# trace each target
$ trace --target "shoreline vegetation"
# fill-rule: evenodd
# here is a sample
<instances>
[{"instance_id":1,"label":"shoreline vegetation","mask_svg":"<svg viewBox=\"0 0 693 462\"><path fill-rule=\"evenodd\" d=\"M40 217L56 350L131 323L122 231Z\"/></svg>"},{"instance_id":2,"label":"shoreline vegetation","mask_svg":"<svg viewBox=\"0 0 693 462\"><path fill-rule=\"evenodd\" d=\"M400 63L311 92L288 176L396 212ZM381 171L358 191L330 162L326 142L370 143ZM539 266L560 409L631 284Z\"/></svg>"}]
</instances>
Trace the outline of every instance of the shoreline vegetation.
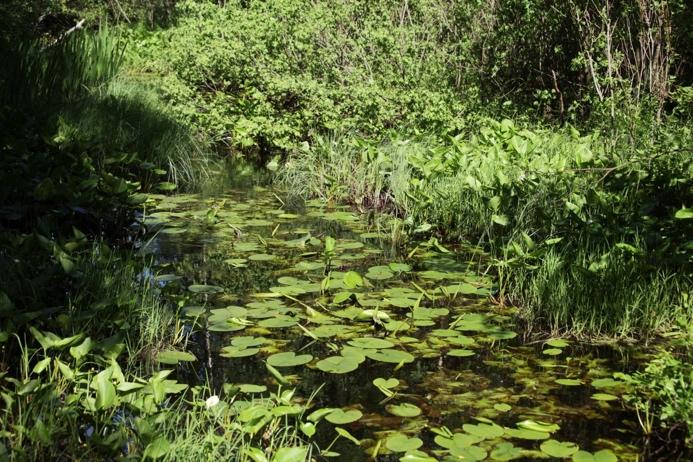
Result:
<instances>
[{"instance_id":1,"label":"shoreline vegetation","mask_svg":"<svg viewBox=\"0 0 693 462\"><path fill-rule=\"evenodd\" d=\"M297 397L277 370L277 389L213 389L203 376L195 386L177 380L175 363L187 359L191 330L176 314L181 307L162 296L150 261L136 252L147 231L132 224L152 206L151 196L203 190L226 176L237 181L267 181L287 194L286 202L318 199L328 204L347 204L367 218L383 213L395 219L392 240L468 245L484 251L479 270L494 278L493 302L518 308L518 320L534 338L567 337L589 342L648 344L648 359L638 370L617 377L631 388L622 405L636 413L643 435L642 460L685 460L693 445L693 88L693 9L687 2L638 0L596 2L572 0L558 8L544 0L485 1L194 1L38 2L9 1L0 7L0 141L4 164L0 186L0 355L0 460L139 459L185 460L195 457L277 462L311 460L317 447L311 443L316 423L307 413L311 401ZM244 413L223 399L243 395ZM173 351L169 367L154 358Z\"/></svg>"}]
</instances>

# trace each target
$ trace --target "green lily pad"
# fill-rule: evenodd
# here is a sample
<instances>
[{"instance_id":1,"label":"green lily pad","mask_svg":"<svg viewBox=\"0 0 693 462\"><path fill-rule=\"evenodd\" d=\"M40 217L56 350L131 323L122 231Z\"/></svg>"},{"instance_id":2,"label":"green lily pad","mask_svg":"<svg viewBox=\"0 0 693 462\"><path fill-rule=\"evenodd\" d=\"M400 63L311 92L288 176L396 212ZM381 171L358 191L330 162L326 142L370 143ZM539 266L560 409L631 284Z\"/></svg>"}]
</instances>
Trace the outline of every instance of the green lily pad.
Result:
<instances>
[{"instance_id":1,"label":"green lily pad","mask_svg":"<svg viewBox=\"0 0 693 462\"><path fill-rule=\"evenodd\" d=\"M245 393L251 394L260 393L267 391L267 387L263 385L249 384L240 384L239 386L238 384L239 390L240 392Z\"/></svg>"},{"instance_id":2,"label":"green lily pad","mask_svg":"<svg viewBox=\"0 0 693 462\"><path fill-rule=\"evenodd\" d=\"M609 388L618 386L623 385L623 382L615 380L611 378L599 378L601 379L596 379L591 382L591 386L595 388Z\"/></svg>"},{"instance_id":3,"label":"green lily pad","mask_svg":"<svg viewBox=\"0 0 693 462\"><path fill-rule=\"evenodd\" d=\"M608 449L603 449L605 450L600 450L594 453L591 453L586 451L580 450L573 454L572 457L573 462L617 462L618 460L616 456L612 451Z\"/></svg>"},{"instance_id":4,"label":"green lily pad","mask_svg":"<svg viewBox=\"0 0 693 462\"><path fill-rule=\"evenodd\" d=\"M360 338L356 338L349 341L348 344L352 346L357 348L368 349L386 349L394 347L393 343L387 340L379 338L373 337L362 337Z\"/></svg>"},{"instance_id":5,"label":"green lily pad","mask_svg":"<svg viewBox=\"0 0 693 462\"><path fill-rule=\"evenodd\" d=\"M345 411L341 409L336 409L331 412L325 416L325 419L331 423L338 425L342 425L351 423L356 421L360 419L363 415L361 411L354 409L347 410Z\"/></svg>"},{"instance_id":6,"label":"green lily pad","mask_svg":"<svg viewBox=\"0 0 693 462\"><path fill-rule=\"evenodd\" d=\"M388 265L388 267L391 271L400 273L402 272L407 273L405 272L410 272L412 269L410 265L403 263L399 263L393 262Z\"/></svg>"},{"instance_id":7,"label":"green lily pad","mask_svg":"<svg viewBox=\"0 0 693 462\"><path fill-rule=\"evenodd\" d=\"M318 361L315 366L322 371L335 374L344 374L356 370L360 363L357 358L345 356L332 356Z\"/></svg>"},{"instance_id":8,"label":"green lily pad","mask_svg":"<svg viewBox=\"0 0 693 462\"><path fill-rule=\"evenodd\" d=\"M550 438L550 433L525 429L518 429L504 428L505 434L513 438L523 439L528 440L544 440Z\"/></svg>"},{"instance_id":9,"label":"green lily pad","mask_svg":"<svg viewBox=\"0 0 693 462\"><path fill-rule=\"evenodd\" d=\"M361 276L357 272L353 271L348 271L350 272L345 273L343 279L344 284L347 288L352 289L363 286L363 280Z\"/></svg>"},{"instance_id":10,"label":"green lily pad","mask_svg":"<svg viewBox=\"0 0 693 462\"><path fill-rule=\"evenodd\" d=\"M611 394L605 393L596 393L591 396L592 399L599 401L612 401L620 399L616 396Z\"/></svg>"},{"instance_id":11,"label":"green lily pad","mask_svg":"<svg viewBox=\"0 0 693 462\"><path fill-rule=\"evenodd\" d=\"M376 387L384 389L391 389L397 387L400 383L398 379L394 378L387 379L381 378L375 378L372 383L376 386Z\"/></svg>"},{"instance_id":12,"label":"green lily pad","mask_svg":"<svg viewBox=\"0 0 693 462\"><path fill-rule=\"evenodd\" d=\"M369 358L376 361L396 364L403 363L410 363L414 361L415 357L409 353L400 350L392 349L386 349L384 350L365 350L365 355Z\"/></svg>"},{"instance_id":13,"label":"green lily pad","mask_svg":"<svg viewBox=\"0 0 693 462\"><path fill-rule=\"evenodd\" d=\"M386 410L390 413L396 416L401 417L415 417L421 414L421 409L417 406L412 404L406 403L402 403L400 404L390 404L386 406Z\"/></svg>"},{"instance_id":14,"label":"green lily pad","mask_svg":"<svg viewBox=\"0 0 693 462\"><path fill-rule=\"evenodd\" d=\"M570 344L567 340L560 338L553 338L555 339L550 339L544 343L547 345L557 348L562 348L566 347Z\"/></svg>"},{"instance_id":15,"label":"green lily pad","mask_svg":"<svg viewBox=\"0 0 693 462\"><path fill-rule=\"evenodd\" d=\"M163 351L158 353L156 357L159 363L168 364L176 364L180 362L188 362L195 361L196 357L192 354L188 352L184 351L174 350L169 350L167 351Z\"/></svg>"},{"instance_id":16,"label":"green lily pad","mask_svg":"<svg viewBox=\"0 0 693 462\"><path fill-rule=\"evenodd\" d=\"M387 438L385 445L390 451L397 452L407 452L412 451L417 449L423 445L423 441L418 438L411 438L403 434L399 433L395 433Z\"/></svg>"},{"instance_id":17,"label":"green lily pad","mask_svg":"<svg viewBox=\"0 0 693 462\"><path fill-rule=\"evenodd\" d=\"M512 443L504 442L496 445L490 454L490 459L497 461L509 461L521 457L522 453L522 449L518 447L515 447Z\"/></svg>"},{"instance_id":18,"label":"green lily pad","mask_svg":"<svg viewBox=\"0 0 693 462\"><path fill-rule=\"evenodd\" d=\"M463 430L468 433L486 439L491 439L501 437L504 433L503 428L495 424L478 423L480 424L463 424Z\"/></svg>"},{"instance_id":19,"label":"green lily pad","mask_svg":"<svg viewBox=\"0 0 693 462\"><path fill-rule=\"evenodd\" d=\"M577 379L556 379L555 382L561 385L568 386L577 386L582 385L582 381L581 381Z\"/></svg>"},{"instance_id":20,"label":"green lily pad","mask_svg":"<svg viewBox=\"0 0 693 462\"><path fill-rule=\"evenodd\" d=\"M260 254L254 254L249 256L248 259L254 261L272 261L276 259L277 258L275 255L263 253L258 253Z\"/></svg>"},{"instance_id":21,"label":"green lily pad","mask_svg":"<svg viewBox=\"0 0 693 462\"><path fill-rule=\"evenodd\" d=\"M552 433L559 430L560 428L557 424L553 424L544 422L539 422L532 420L525 420L517 423L517 427L523 429L535 431L539 432Z\"/></svg>"},{"instance_id":22,"label":"green lily pad","mask_svg":"<svg viewBox=\"0 0 693 462\"><path fill-rule=\"evenodd\" d=\"M556 440L550 439L543 442L540 447L541 451L550 456L560 458L565 458L569 457L575 453L580 449L577 444L570 442L560 442Z\"/></svg>"},{"instance_id":23,"label":"green lily pad","mask_svg":"<svg viewBox=\"0 0 693 462\"><path fill-rule=\"evenodd\" d=\"M227 358L235 358L248 357L256 354L261 350L258 348L250 348L242 346L230 346L224 347L221 351L220 356Z\"/></svg>"},{"instance_id":24,"label":"green lily pad","mask_svg":"<svg viewBox=\"0 0 693 462\"><path fill-rule=\"evenodd\" d=\"M267 359L267 363L274 367L291 367L306 364L313 360L313 356L309 354L297 355L293 352L282 352L271 355Z\"/></svg>"},{"instance_id":25,"label":"green lily pad","mask_svg":"<svg viewBox=\"0 0 693 462\"><path fill-rule=\"evenodd\" d=\"M498 403L493 405L494 409L500 412L506 412L511 410L512 408L511 406L505 403Z\"/></svg>"},{"instance_id":26,"label":"green lily pad","mask_svg":"<svg viewBox=\"0 0 693 462\"><path fill-rule=\"evenodd\" d=\"M369 268L365 276L369 279L374 280L385 280L394 277L394 273L390 270L388 266L376 266Z\"/></svg>"},{"instance_id":27,"label":"green lily pad","mask_svg":"<svg viewBox=\"0 0 693 462\"><path fill-rule=\"evenodd\" d=\"M562 349L556 348L550 348L542 351L542 354L551 356L555 356L560 355L563 351Z\"/></svg>"},{"instance_id":28,"label":"green lily pad","mask_svg":"<svg viewBox=\"0 0 693 462\"><path fill-rule=\"evenodd\" d=\"M460 448L454 447L450 449L450 453L454 456L461 460L468 461L480 461L485 459L488 454L486 450L478 446L470 446L466 448Z\"/></svg>"},{"instance_id":29,"label":"green lily pad","mask_svg":"<svg viewBox=\"0 0 693 462\"><path fill-rule=\"evenodd\" d=\"M451 349L447 354L448 356L457 357L465 357L474 356L475 354L476 353L472 350L466 349Z\"/></svg>"}]
</instances>

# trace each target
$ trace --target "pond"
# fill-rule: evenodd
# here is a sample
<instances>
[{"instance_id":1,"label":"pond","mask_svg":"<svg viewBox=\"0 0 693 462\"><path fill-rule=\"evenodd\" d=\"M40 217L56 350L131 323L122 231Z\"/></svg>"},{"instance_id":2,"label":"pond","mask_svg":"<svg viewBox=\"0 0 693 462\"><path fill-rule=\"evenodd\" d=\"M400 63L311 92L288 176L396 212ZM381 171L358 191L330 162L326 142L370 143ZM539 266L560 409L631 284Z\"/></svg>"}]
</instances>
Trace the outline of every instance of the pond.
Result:
<instances>
[{"instance_id":1,"label":"pond","mask_svg":"<svg viewBox=\"0 0 693 462\"><path fill-rule=\"evenodd\" d=\"M311 401L313 441L336 461L362 461L377 453L380 460L424 461L452 456L451 460L534 460L539 459L599 461L634 460L639 451L637 419L623 409L620 398L624 386L612 374L633 368L633 350L594 346L558 338L540 340L527 336L515 322L516 310L491 303L495 280L482 272L484 255L473 249L447 248L433 239L396 246L385 220L368 220L344 207L328 207L316 200L289 207L281 193L257 187L207 197L195 195L155 196L158 205L141 218L148 231L140 251L153 257L155 281L180 308L180 316L192 333L187 351L160 356L161 363L177 363L178 378L194 385L210 378L215 390L240 391L236 403L281 387L295 389L298 396ZM347 434L332 444L338 430Z\"/></svg>"}]
</instances>

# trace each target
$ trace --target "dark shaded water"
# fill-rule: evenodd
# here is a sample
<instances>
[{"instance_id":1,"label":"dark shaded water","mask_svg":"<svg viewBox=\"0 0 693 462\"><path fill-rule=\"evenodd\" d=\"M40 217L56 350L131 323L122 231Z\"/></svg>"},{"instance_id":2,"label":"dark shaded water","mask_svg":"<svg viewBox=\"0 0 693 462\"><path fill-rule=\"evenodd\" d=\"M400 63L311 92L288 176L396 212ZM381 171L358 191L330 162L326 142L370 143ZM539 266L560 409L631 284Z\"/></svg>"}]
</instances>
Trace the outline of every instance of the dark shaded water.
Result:
<instances>
[{"instance_id":1,"label":"dark shaded water","mask_svg":"<svg viewBox=\"0 0 693 462\"><path fill-rule=\"evenodd\" d=\"M449 456L454 460L506 460L513 455L520 460L551 458L540 448L547 439L576 443L583 451L612 450L620 460L636 460L638 427L634 416L624 411L619 396L625 390L619 381L609 381L614 371L628 371L634 363L628 350L577 344L556 339L550 342L525 339L513 322L514 310L496 307L487 300L494 290L493 280L480 274L480 262L464 260L463 254L428 241L399 250L389 241L387 222L383 231L344 208L326 208L318 202L309 202L303 207L289 209L274 192L258 188L209 197L185 196L162 197L155 211L144 218L150 237L142 251L155 257L155 269L164 293L178 301L191 326L196 325L191 348L199 360L178 370L191 384L210 376L216 390L227 384L257 384L276 389L277 381L264 365L267 358L280 351L313 356L307 364L277 368L303 398L317 391L313 406L359 410L363 414L356 422L340 425L361 441L360 447L341 437L331 449L341 454L335 461L365 461L378 445L379 460L398 460L404 453L387 450L398 446L387 440L397 433L421 439L420 450L439 458ZM326 371L321 359L351 356L357 358L358 366L350 371ZM336 435L332 424L322 421L314 438L320 448L326 448ZM414 404L416 416L397 416L389 405ZM395 387L378 389L374 379L398 379ZM336 240L331 252L328 236ZM370 344L373 338L388 341Z\"/></svg>"}]
</instances>

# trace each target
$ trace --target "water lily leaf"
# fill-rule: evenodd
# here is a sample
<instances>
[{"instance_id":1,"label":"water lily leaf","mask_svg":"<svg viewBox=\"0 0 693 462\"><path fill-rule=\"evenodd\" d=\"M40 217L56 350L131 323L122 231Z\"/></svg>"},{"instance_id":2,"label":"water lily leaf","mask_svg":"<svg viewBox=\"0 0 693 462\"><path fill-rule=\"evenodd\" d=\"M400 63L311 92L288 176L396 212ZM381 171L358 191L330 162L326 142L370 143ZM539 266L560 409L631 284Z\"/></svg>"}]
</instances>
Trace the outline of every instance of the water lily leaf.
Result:
<instances>
[{"instance_id":1,"label":"water lily leaf","mask_svg":"<svg viewBox=\"0 0 693 462\"><path fill-rule=\"evenodd\" d=\"M567 379L564 378L560 379L556 379L555 382L561 385L570 386L577 386L582 385L583 382L577 379Z\"/></svg>"},{"instance_id":2,"label":"water lily leaf","mask_svg":"<svg viewBox=\"0 0 693 462\"><path fill-rule=\"evenodd\" d=\"M264 319L258 322L258 326L262 327L271 328L285 328L293 326L298 322L295 319L287 316L276 316L278 317Z\"/></svg>"},{"instance_id":3,"label":"water lily leaf","mask_svg":"<svg viewBox=\"0 0 693 462\"><path fill-rule=\"evenodd\" d=\"M239 358L252 356L258 353L261 350L258 348L250 348L243 346L228 346L223 348L220 354L221 357L230 358Z\"/></svg>"},{"instance_id":4,"label":"water lily leaf","mask_svg":"<svg viewBox=\"0 0 693 462\"><path fill-rule=\"evenodd\" d=\"M347 288L352 289L363 286L363 280L361 276L356 272L354 271L350 271L344 274L343 279L344 284Z\"/></svg>"},{"instance_id":5,"label":"water lily leaf","mask_svg":"<svg viewBox=\"0 0 693 462\"><path fill-rule=\"evenodd\" d=\"M449 356L454 357L467 357L475 355L475 353L473 350L463 349L452 349L447 352L448 357Z\"/></svg>"},{"instance_id":6,"label":"water lily leaf","mask_svg":"<svg viewBox=\"0 0 693 462\"><path fill-rule=\"evenodd\" d=\"M401 433L395 433L387 438L385 445L388 450L395 452L407 452L412 451L417 449L423 445L423 441L418 438L411 438Z\"/></svg>"},{"instance_id":7,"label":"water lily leaf","mask_svg":"<svg viewBox=\"0 0 693 462\"><path fill-rule=\"evenodd\" d=\"M157 354L157 362L165 364L176 364L179 362L184 362L195 361L196 357L192 354L188 352L184 351L172 350L162 351Z\"/></svg>"},{"instance_id":8,"label":"water lily leaf","mask_svg":"<svg viewBox=\"0 0 693 462\"><path fill-rule=\"evenodd\" d=\"M210 285L192 285L187 288L190 292L202 294L214 294L219 293L224 291L224 289L218 286Z\"/></svg>"},{"instance_id":9,"label":"water lily leaf","mask_svg":"<svg viewBox=\"0 0 693 462\"><path fill-rule=\"evenodd\" d=\"M479 436L475 435L460 433L454 433L449 437L441 435L436 436L434 440L437 444L444 448L448 449L452 449L453 447L460 448L466 448L471 446L484 440L484 438Z\"/></svg>"},{"instance_id":10,"label":"water lily leaf","mask_svg":"<svg viewBox=\"0 0 693 462\"><path fill-rule=\"evenodd\" d=\"M333 356L321 360L316 363L317 368L325 372L337 374L344 374L356 370L360 363L357 358L344 356Z\"/></svg>"},{"instance_id":11,"label":"water lily leaf","mask_svg":"<svg viewBox=\"0 0 693 462\"><path fill-rule=\"evenodd\" d=\"M315 328L311 329L311 331L316 337L321 338L328 338L346 334L352 331L353 327L341 324L331 324L327 325L322 325Z\"/></svg>"},{"instance_id":12,"label":"water lily leaf","mask_svg":"<svg viewBox=\"0 0 693 462\"><path fill-rule=\"evenodd\" d=\"M394 378L387 379L381 378L375 378L372 383L376 386L376 387L384 389L391 389L397 387L400 383L398 379Z\"/></svg>"},{"instance_id":13,"label":"water lily leaf","mask_svg":"<svg viewBox=\"0 0 693 462\"><path fill-rule=\"evenodd\" d=\"M412 404L406 403L402 403L400 404L390 404L386 406L386 410L390 413L396 416L401 417L415 417L421 414L421 409L417 406Z\"/></svg>"},{"instance_id":14,"label":"water lily leaf","mask_svg":"<svg viewBox=\"0 0 693 462\"><path fill-rule=\"evenodd\" d=\"M466 295L477 294L477 288L469 283L460 283L458 284L450 285L444 287L444 292L451 295L457 295L459 294Z\"/></svg>"},{"instance_id":15,"label":"water lily leaf","mask_svg":"<svg viewBox=\"0 0 693 462\"><path fill-rule=\"evenodd\" d=\"M260 393L267 391L267 387L263 385L247 384L239 384L238 386L240 392L249 394Z\"/></svg>"},{"instance_id":16,"label":"water lily leaf","mask_svg":"<svg viewBox=\"0 0 693 462\"><path fill-rule=\"evenodd\" d=\"M309 354L297 355L293 352L280 352L272 355L267 358L267 363L275 367L291 367L306 364L313 360L313 356Z\"/></svg>"},{"instance_id":17,"label":"water lily leaf","mask_svg":"<svg viewBox=\"0 0 693 462\"><path fill-rule=\"evenodd\" d=\"M390 270L388 266L375 266L369 268L365 276L369 279L374 280L385 280L394 277L394 273Z\"/></svg>"},{"instance_id":18,"label":"water lily leaf","mask_svg":"<svg viewBox=\"0 0 693 462\"><path fill-rule=\"evenodd\" d=\"M335 294L333 300L334 305L338 305L348 300L352 297L353 293L348 291L340 291Z\"/></svg>"},{"instance_id":19,"label":"water lily leaf","mask_svg":"<svg viewBox=\"0 0 693 462\"><path fill-rule=\"evenodd\" d=\"M507 461L519 458L522 454L522 449L514 446L512 443L503 442L496 445L494 449L491 452L490 456L492 460L501 461Z\"/></svg>"},{"instance_id":20,"label":"water lily leaf","mask_svg":"<svg viewBox=\"0 0 693 462\"><path fill-rule=\"evenodd\" d=\"M499 404L494 404L494 409L500 412L506 412L512 409L513 408L509 405L505 403L497 403Z\"/></svg>"},{"instance_id":21,"label":"water lily leaf","mask_svg":"<svg viewBox=\"0 0 693 462\"><path fill-rule=\"evenodd\" d=\"M391 271L400 273L402 272L407 273L405 272L410 272L412 269L410 265L403 263L399 263L393 262L388 265L388 267Z\"/></svg>"},{"instance_id":22,"label":"water lily leaf","mask_svg":"<svg viewBox=\"0 0 693 462\"><path fill-rule=\"evenodd\" d=\"M537 422L533 420L525 420L517 423L517 427L522 429L535 431L538 432L551 433L556 432L562 428L555 424L544 422Z\"/></svg>"},{"instance_id":23,"label":"water lily leaf","mask_svg":"<svg viewBox=\"0 0 693 462\"><path fill-rule=\"evenodd\" d=\"M550 456L560 458L565 458L569 457L575 453L580 449L577 444L570 442L560 442L556 440L550 439L543 442L540 447L541 451Z\"/></svg>"},{"instance_id":24,"label":"water lily leaf","mask_svg":"<svg viewBox=\"0 0 693 462\"><path fill-rule=\"evenodd\" d=\"M550 438L550 433L525 429L518 429L504 428L504 432L509 436L514 438L530 440L544 440Z\"/></svg>"},{"instance_id":25,"label":"water lily leaf","mask_svg":"<svg viewBox=\"0 0 693 462\"><path fill-rule=\"evenodd\" d=\"M549 423L543 422L539 422L532 420L524 420L516 424L518 428L523 429L535 431L539 432L552 433L559 430L561 428L556 424Z\"/></svg>"},{"instance_id":26,"label":"water lily leaf","mask_svg":"<svg viewBox=\"0 0 693 462\"><path fill-rule=\"evenodd\" d=\"M504 432L503 428L495 424L479 423L481 424L464 424L463 427L464 431L470 434L487 439L491 439L496 438L502 436Z\"/></svg>"},{"instance_id":27,"label":"water lily leaf","mask_svg":"<svg viewBox=\"0 0 693 462\"><path fill-rule=\"evenodd\" d=\"M572 457L573 462L617 462L618 460L616 456L610 449L606 449L591 453L586 451L580 450L573 454Z\"/></svg>"},{"instance_id":28,"label":"water lily leaf","mask_svg":"<svg viewBox=\"0 0 693 462\"><path fill-rule=\"evenodd\" d=\"M249 256L248 259L254 261L272 261L276 259L277 258L275 255L263 253L258 253L260 254L254 254Z\"/></svg>"},{"instance_id":29,"label":"water lily leaf","mask_svg":"<svg viewBox=\"0 0 693 462\"><path fill-rule=\"evenodd\" d=\"M563 351L562 349L556 348L550 348L542 351L542 354L551 356L555 356L560 355Z\"/></svg>"},{"instance_id":30,"label":"water lily leaf","mask_svg":"<svg viewBox=\"0 0 693 462\"><path fill-rule=\"evenodd\" d=\"M264 337L243 336L235 336L231 341L231 345L235 347L244 347L242 348L256 347L262 345L268 341Z\"/></svg>"},{"instance_id":31,"label":"water lily leaf","mask_svg":"<svg viewBox=\"0 0 693 462\"><path fill-rule=\"evenodd\" d=\"M411 452L406 454L399 459L400 462L438 462L436 459L420 451Z\"/></svg>"},{"instance_id":32,"label":"water lily leaf","mask_svg":"<svg viewBox=\"0 0 693 462\"><path fill-rule=\"evenodd\" d=\"M356 338L349 341L348 344L354 347L364 349L385 349L394 347L393 343L387 340L379 338L373 337L363 337L359 338Z\"/></svg>"},{"instance_id":33,"label":"water lily leaf","mask_svg":"<svg viewBox=\"0 0 693 462\"><path fill-rule=\"evenodd\" d=\"M383 350L365 350L365 355L369 358L373 360L383 362L396 364L403 363L410 363L414 361L415 357L409 353L400 350L390 349Z\"/></svg>"},{"instance_id":34,"label":"water lily leaf","mask_svg":"<svg viewBox=\"0 0 693 462\"><path fill-rule=\"evenodd\" d=\"M488 454L486 450L480 447L476 446L470 446L466 448L462 448L454 447L449 450L451 454L459 459L466 461L480 461L486 458Z\"/></svg>"},{"instance_id":35,"label":"water lily leaf","mask_svg":"<svg viewBox=\"0 0 693 462\"><path fill-rule=\"evenodd\" d=\"M553 339L549 339L549 340L545 342L545 344L556 348L562 348L566 347L570 344L567 340L560 338L555 338Z\"/></svg>"},{"instance_id":36,"label":"water lily leaf","mask_svg":"<svg viewBox=\"0 0 693 462\"><path fill-rule=\"evenodd\" d=\"M596 379L591 382L591 386L595 388L605 388L616 387L624 384L623 382L615 380L611 378L599 378L601 379Z\"/></svg>"},{"instance_id":37,"label":"water lily leaf","mask_svg":"<svg viewBox=\"0 0 693 462\"><path fill-rule=\"evenodd\" d=\"M591 396L592 399L599 401L612 401L620 399L616 396L611 394L605 393L596 393Z\"/></svg>"},{"instance_id":38,"label":"water lily leaf","mask_svg":"<svg viewBox=\"0 0 693 462\"><path fill-rule=\"evenodd\" d=\"M347 410L345 411L341 409L335 409L324 417L325 419L331 423L338 425L342 425L351 423L356 421L360 419L363 415L361 411L354 409Z\"/></svg>"}]
</instances>

